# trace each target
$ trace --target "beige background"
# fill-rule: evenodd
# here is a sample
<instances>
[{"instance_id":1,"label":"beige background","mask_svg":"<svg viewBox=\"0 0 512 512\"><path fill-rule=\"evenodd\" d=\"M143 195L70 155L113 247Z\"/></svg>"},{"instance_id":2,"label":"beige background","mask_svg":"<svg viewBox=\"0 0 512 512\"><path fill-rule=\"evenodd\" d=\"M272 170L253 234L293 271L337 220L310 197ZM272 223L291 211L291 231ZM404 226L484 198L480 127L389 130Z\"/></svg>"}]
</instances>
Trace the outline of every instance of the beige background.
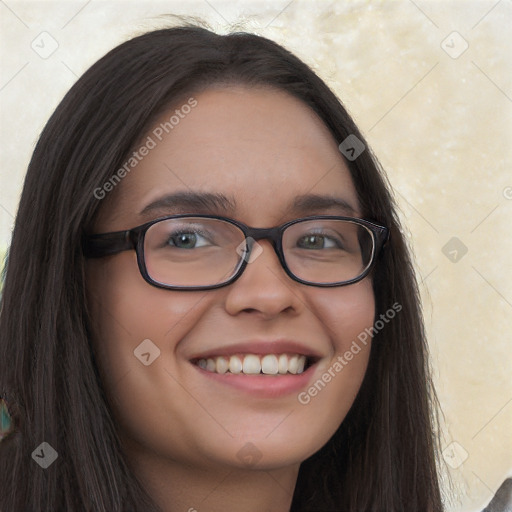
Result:
<instances>
[{"instance_id":1,"label":"beige background","mask_svg":"<svg viewBox=\"0 0 512 512\"><path fill-rule=\"evenodd\" d=\"M512 183L510 138L512 123L511 37L512 1L323 1L319 0L229 1L58 1L0 1L2 38L0 92L2 150L0 172L0 249L8 245L26 167L42 127L66 91L91 64L118 43L145 30L170 24L169 13L198 16L219 32L227 32L232 25L273 38L303 58L327 81L347 106L389 175L415 255L421 284L436 383L444 415L443 466L453 485L445 484L447 511L480 511L506 476L512 476L512 391L509 343L512 324L512 286L511 257ZM51 55L40 54L53 46L59 45Z\"/></svg>"}]
</instances>

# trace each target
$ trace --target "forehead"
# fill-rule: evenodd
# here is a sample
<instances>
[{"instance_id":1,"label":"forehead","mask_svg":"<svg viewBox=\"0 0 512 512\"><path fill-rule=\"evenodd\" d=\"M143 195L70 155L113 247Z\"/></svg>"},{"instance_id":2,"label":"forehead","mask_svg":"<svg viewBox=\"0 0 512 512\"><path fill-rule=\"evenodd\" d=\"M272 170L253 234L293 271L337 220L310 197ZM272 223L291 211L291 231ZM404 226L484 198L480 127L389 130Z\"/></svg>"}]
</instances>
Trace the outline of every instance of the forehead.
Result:
<instances>
[{"instance_id":1,"label":"forehead","mask_svg":"<svg viewBox=\"0 0 512 512\"><path fill-rule=\"evenodd\" d=\"M135 149L144 146L150 148L117 187L110 218L116 223L145 221L159 214L172 213L172 199L166 200L168 196L195 196L203 194L222 196L228 200L209 202L207 211L234 216L254 226L271 224L287 215L292 215L294 206L304 215L309 208L325 210L325 201L308 201L306 195L328 196L347 206L344 213L358 215L357 196L347 167L332 136L320 119L308 106L285 92L268 89L240 87L210 89L189 97L162 113ZM176 203L176 212L198 212L207 206L196 199L191 202ZM339 207L336 214L344 214Z\"/></svg>"}]
</instances>

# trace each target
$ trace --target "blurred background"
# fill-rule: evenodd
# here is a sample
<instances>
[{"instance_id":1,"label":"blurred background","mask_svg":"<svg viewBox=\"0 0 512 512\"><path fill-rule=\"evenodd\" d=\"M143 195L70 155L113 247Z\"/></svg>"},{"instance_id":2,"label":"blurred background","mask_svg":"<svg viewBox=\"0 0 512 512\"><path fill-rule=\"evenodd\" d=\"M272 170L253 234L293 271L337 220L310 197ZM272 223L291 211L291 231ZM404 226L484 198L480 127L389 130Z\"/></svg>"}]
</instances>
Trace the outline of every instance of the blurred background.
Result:
<instances>
[{"instance_id":1,"label":"blurred background","mask_svg":"<svg viewBox=\"0 0 512 512\"><path fill-rule=\"evenodd\" d=\"M85 70L114 46L147 30L178 24L173 15L197 17L222 34L236 29L251 31L278 41L308 63L338 95L359 126L388 175L414 255L421 288L434 376L443 413L443 451L440 458L447 511L481 511L507 476L512 476L512 382L511 378L512 278L510 225L512 220L512 103L511 0L451 1L418 0L374 1L285 0L259 1L210 0L122 1L118 0L30 1L0 0L1 51L0 104L1 165L0 170L0 258L8 247L27 165L41 129L63 96Z\"/></svg>"}]
</instances>

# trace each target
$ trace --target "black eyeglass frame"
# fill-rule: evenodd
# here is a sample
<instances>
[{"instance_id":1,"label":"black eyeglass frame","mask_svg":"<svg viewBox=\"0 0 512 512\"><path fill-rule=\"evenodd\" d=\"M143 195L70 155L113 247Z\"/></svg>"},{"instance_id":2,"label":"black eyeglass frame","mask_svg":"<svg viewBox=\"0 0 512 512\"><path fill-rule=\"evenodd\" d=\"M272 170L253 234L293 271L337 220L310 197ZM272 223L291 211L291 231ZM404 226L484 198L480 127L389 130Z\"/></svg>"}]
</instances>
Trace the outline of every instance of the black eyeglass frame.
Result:
<instances>
[{"instance_id":1,"label":"black eyeglass frame","mask_svg":"<svg viewBox=\"0 0 512 512\"><path fill-rule=\"evenodd\" d=\"M161 217L128 230L99 234L85 235L83 242L83 252L86 258L97 258L112 255L128 250L135 250L140 273L147 283L160 288L174 290L184 290L188 291L217 289L228 285L239 279L246 267L255 241L265 239L269 239L286 274L295 281L309 286L326 287L333 287L349 285L360 281L368 275L374 266L378 255L389 239L389 228L364 219L340 216L322 215L303 217L289 221L281 225L269 228L255 228L233 219L217 215L185 213ZM239 266L228 280L219 284L200 286L179 286L167 285L154 280L148 273L145 262L144 249L144 241L147 230L156 223L171 219L184 217L193 218L204 218L221 220L232 224L242 231L247 242L247 250L241 259ZM373 251L370 262L362 274L350 280L332 283L317 283L304 280L294 275L288 267L285 260L282 245L282 240L284 232L287 228L297 223L313 220L338 220L349 221L364 226L371 232L373 239Z\"/></svg>"}]
</instances>

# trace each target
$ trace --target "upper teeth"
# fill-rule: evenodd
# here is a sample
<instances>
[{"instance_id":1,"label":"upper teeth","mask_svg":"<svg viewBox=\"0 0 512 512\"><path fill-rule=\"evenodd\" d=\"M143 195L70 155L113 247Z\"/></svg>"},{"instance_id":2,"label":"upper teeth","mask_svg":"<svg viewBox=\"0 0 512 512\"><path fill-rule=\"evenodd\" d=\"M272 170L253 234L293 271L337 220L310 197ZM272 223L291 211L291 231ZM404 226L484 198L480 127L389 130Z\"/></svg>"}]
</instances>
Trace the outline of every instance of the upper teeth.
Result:
<instances>
[{"instance_id":1,"label":"upper teeth","mask_svg":"<svg viewBox=\"0 0 512 512\"><path fill-rule=\"evenodd\" d=\"M299 374L303 372L306 362L306 356L295 354L290 355L286 354L270 354L262 356L251 354L243 356L234 355L229 357L221 356L198 360L197 365L203 369L212 372L223 374L228 372L235 374L258 374L260 373L272 375L291 373L292 374Z\"/></svg>"}]
</instances>

